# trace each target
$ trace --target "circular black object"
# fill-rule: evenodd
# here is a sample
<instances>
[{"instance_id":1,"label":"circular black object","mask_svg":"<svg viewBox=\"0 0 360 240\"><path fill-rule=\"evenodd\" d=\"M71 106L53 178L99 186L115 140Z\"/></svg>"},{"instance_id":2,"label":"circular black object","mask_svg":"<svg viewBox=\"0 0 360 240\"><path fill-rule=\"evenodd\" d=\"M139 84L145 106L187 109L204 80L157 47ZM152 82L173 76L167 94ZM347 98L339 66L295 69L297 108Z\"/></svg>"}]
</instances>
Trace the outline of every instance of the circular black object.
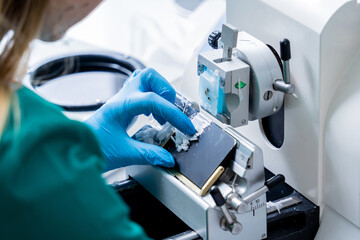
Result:
<instances>
[{"instance_id":1,"label":"circular black object","mask_svg":"<svg viewBox=\"0 0 360 240\"><path fill-rule=\"evenodd\" d=\"M280 51L281 59L285 61L289 60L291 57L290 42L289 40L285 38L286 39L281 40L280 43Z\"/></svg>"},{"instance_id":2,"label":"circular black object","mask_svg":"<svg viewBox=\"0 0 360 240\"><path fill-rule=\"evenodd\" d=\"M85 53L74 55L69 55L49 60L31 70L29 75L30 79L29 82L34 91L49 101L60 106L66 111L92 111L97 109L103 105L110 97L120 90L125 81L134 71L145 67L142 63L134 58L122 54L101 52L95 52L93 53Z\"/></svg>"},{"instance_id":3,"label":"circular black object","mask_svg":"<svg viewBox=\"0 0 360 240\"><path fill-rule=\"evenodd\" d=\"M214 31L210 34L208 38L208 42L209 46L213 48L214 49L218 49L218 41L221 36L221 32L216 30L217 31Z\"/></svg>"}]
</instances>

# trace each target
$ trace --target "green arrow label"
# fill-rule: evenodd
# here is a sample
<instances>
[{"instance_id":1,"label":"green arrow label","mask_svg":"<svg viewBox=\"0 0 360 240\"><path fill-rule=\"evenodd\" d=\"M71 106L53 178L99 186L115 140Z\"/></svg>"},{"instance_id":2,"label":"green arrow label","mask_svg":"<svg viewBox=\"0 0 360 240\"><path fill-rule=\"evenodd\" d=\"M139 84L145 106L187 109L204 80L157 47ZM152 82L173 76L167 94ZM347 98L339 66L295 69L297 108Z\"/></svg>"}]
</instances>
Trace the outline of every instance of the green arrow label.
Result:
<instances>
[{"instance_id":1,"label":"green arrow label","mask_svg":"<svg viewBox=\"0 0 360 240\"><path fill-rule=\"evenodd\" d=\"M247 84L241 81L240 82L240 87L241 89L245 87L246 85ZM238 89L239 89L239 82L238 82L235 84L235 88Z\"/></svg>"}]
</instances>

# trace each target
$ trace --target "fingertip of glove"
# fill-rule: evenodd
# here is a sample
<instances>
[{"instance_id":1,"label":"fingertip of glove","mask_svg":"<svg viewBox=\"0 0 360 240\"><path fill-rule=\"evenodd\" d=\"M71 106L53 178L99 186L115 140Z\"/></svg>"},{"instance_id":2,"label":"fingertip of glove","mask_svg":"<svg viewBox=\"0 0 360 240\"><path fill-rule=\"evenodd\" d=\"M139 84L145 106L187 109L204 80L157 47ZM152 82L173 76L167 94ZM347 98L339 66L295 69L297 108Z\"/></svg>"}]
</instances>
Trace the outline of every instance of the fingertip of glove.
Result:
<instances>
[{"instance_id":1,"label":"fingertip of glove","mask_svg":"<svg viewBox=\"0 0 360 240\"><path fill-rule=\"evenodd\" d=\"M197 131L196 131L195 127L191 121L192 120L188 119L185 121L186 125L186 132L183 132L186 134L191 136L195 134L196 134Z\"/></svg>"},{"instance_id":2,"label":"fingertip of glove","mask_svg":"<svg viewBox=\"0 0 360 240\"><path fill-rule=\"evenodd\" d=\"M171 168L175 166L175 164L174 160L171 162L165 162L162 164L160 165L167 168Z\"/></svg>"},{"instance_id":3,"label":"fingertip of glove","mask_svg":"<svg viewBox=\"0 0 360 240\"><path fill-rule=\"evenodd\" d=\"M175 166L175 161L173 157L168 151L164 150L163 149L163 153L157 165L160 165L161 166L170 168Z\"/></svg>"},{"instance_id":4,"label":"fingertip of glove","mask_svg":"<svg viewBox=\"0 0 360 240\"><path fill-rule=\"evenodd\" d=\"M193 124L192 123L190 127L189 131L190 129L190 134L191 136L196 134L197 132Z\"/></svg>"},{"instance_id":5,"label":"fingertip of glove","mask_svg":"<svg viewBox=\"0 0 360 240\"><path fill-rule=\"evenodd\" d=\"M147 156L145 157L151 166L152 165L167 167L173 167L175 164L174 158L173 157L169 152L162 148L153 146L153 149L149 151L147 151Z\"/></svg>"}]
</instances>

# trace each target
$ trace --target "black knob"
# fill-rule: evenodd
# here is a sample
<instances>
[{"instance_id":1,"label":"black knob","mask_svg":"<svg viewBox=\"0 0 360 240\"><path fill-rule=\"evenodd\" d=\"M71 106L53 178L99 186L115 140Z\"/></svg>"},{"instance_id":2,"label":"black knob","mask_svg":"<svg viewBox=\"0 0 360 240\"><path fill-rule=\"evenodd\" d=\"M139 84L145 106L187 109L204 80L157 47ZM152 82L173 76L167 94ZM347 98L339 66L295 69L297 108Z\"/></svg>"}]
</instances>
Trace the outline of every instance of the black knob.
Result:
<instances>
[{"instance_id":1,"label":"black knob","mask_svg":"<svg viewBox=\"0 0 360 240\"><path fill-rule=\"evenodd\" d=\"M224 205L225 204L225 200L220 191L218 187L214 186L213 186L210 191L210 193L215 202L218 207L220 207Z\"/></svg>"},{"instance_id":2,"label":"black knob","mask_svg":"<svg viewBox=\"0 0 360 240\"><path fill-rule=\"evenodd\" d=\"M286 39L281 40L280 43L280 51L281 59L284 61L286 61L290 59L291 57L290 45L290 41L289 40L285 38Z\"/></svg>"},{"instance_id":3,"label":"black knob","mask_svg":"<svg viewBox=\"0 0 360 240\"><path fill-rule=\"evenodd\" d=\"M214 31L210 34L208 38L208 42L209 46L213 48L214 49L218 49L218 41L221 36L221 32L216 30L217 31Z\"/></svg>"},{"instance_id":4,"label":"black knob","mask_svg":"<svg viewBox=\"0 0 360 240\"><path fill-rule=\"evenodd\" d=\"M284 182L285 182L285 177L281 174L277 174L279 175L274 176L266 181L265 184L268 188L269 189L273 188L274 187L278 184Z\"/></svg>"}]
</instances>

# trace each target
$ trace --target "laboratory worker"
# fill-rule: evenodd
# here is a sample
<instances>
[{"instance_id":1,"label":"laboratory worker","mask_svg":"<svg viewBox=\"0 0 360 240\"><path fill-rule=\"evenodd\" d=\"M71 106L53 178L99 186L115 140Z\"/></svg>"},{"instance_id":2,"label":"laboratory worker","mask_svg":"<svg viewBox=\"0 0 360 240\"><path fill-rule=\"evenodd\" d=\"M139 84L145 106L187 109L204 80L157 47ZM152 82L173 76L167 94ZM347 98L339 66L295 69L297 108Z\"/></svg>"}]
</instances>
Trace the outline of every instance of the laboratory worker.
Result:
<instances>
[{"instance_id":1,"label":"laboratory worker","mask_svg":"<svg viewBox=\"0 0 360 240\"><path fill-rule=\"evenodd\" d=\"M135 141L127 135L126 130L136 116L140 114L152 114L161 123L169 122L181 131L189 135L195 134L196 130L189 119L173 105L175 98L175 91L161 75L151 68L135 72L126 82L121 90L84 123L66 118L58 107L46 101L21 85L20 81L24 72L30 42L35 38L50 42L61 38L67 29L83 18L99 4L101 0L0 0L0 239L149 239L141 226L129 220L129 209L115 191L106 185L101 175L104 171L130 165L158 165L168 167L174 166L174 159L168 152L159 147Z\"/></svg>"}]
</instances>

